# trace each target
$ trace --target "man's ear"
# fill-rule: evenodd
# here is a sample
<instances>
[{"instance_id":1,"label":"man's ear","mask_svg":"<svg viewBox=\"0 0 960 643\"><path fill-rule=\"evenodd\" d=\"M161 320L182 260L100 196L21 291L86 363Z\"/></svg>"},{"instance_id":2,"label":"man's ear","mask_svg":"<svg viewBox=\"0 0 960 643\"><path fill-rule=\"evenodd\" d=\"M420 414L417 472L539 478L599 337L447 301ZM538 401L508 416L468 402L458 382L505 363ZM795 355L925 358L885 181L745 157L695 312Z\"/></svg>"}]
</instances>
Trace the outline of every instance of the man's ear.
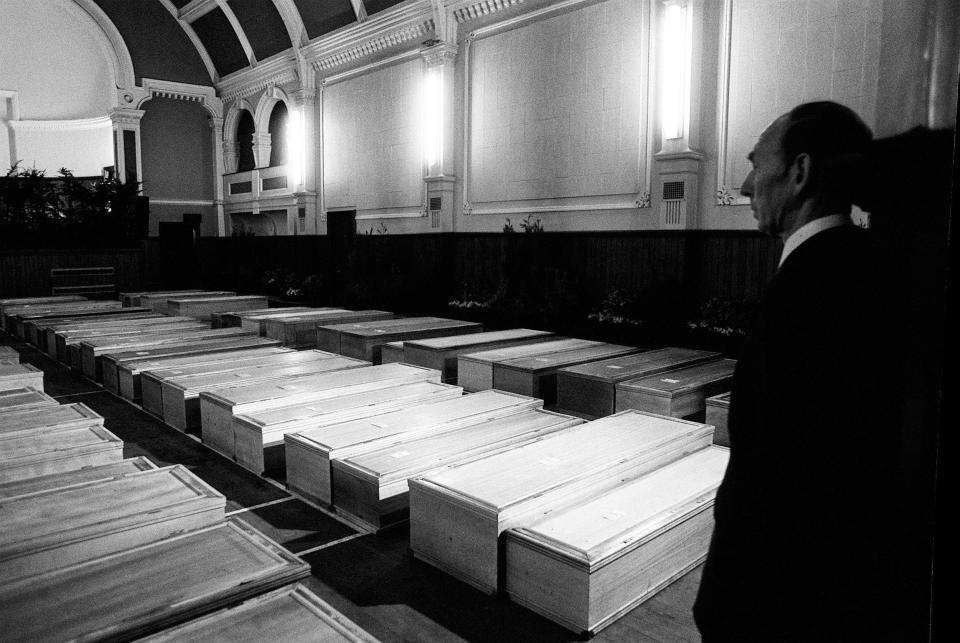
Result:
<instances>
[{"instance_id":1,"label":"man's ear","mask_svg":"<svg viewBox=\"0 0 960 643\"><path fill-rule=\"evenodd\" d=\"M809 186L811 182L811 178L813 161L811 157L808 153L800 153L795 157L791 166L791 183L796 194L804 192Z\"/></svg>"}]
</instances>

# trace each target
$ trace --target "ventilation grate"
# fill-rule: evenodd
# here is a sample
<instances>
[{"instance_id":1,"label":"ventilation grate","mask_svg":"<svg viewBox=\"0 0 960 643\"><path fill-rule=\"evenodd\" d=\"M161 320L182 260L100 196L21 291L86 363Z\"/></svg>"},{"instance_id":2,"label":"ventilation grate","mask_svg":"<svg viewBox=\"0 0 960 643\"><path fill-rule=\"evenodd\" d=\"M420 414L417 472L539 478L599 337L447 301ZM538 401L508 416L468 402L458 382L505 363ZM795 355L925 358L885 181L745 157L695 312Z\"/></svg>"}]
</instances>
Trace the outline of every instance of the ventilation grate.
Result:
<instances>
[{"instance_id":1,"label":"ventilation grate","mask_svg":"<svg viewBox=\"0 0 960 643\"><path fill-rule=\"evenodd\" d=\"M680 200L685 198L685 182L681 181L672 181L670 182L664 182L663 187L663 200Z\"/></svg>"}]
</instances>

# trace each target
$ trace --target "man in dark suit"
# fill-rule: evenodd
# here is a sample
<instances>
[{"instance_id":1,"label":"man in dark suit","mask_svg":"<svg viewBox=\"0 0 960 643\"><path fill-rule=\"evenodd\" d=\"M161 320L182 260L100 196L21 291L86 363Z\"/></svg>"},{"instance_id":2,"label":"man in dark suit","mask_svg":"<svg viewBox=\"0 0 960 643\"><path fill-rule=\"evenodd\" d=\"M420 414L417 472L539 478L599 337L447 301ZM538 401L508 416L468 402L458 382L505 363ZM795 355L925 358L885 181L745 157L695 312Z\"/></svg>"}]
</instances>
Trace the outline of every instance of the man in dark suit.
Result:
<instances>
[{"instance_id":1,"label":"man in dark suit","mask_svg":"<svg viewBox=\"0 0 960 643\"><path fill-rule=\"evenodd\" d=\"M889 504L897 451L896 366L897 300L890 294L891 282L869 233L850 223L852 185L839 169L841 162L868 149L872 133L852 111L831 101L803 104L774 121L762 134L749 157L753 166L740 191L749 197L759 229L784 241L781 263L764 296L735 373L729 416L731 459L715 503L716 526L693 613L705 641L880 640L896 637L896 621L890 594L891 532Z\"/></svg>"}]
</instances>

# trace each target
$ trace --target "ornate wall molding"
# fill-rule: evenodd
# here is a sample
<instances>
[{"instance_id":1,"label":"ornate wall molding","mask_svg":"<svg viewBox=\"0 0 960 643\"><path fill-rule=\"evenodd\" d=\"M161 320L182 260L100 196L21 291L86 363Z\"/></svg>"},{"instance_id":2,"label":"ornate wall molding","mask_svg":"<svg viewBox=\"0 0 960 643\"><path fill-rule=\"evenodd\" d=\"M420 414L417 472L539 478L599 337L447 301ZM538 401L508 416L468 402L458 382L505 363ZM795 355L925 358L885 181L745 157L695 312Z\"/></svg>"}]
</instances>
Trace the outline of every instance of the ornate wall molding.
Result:
<instances>
[{"instance_id":1,"label":"ornate wall molding","mask_svg":"<svg viewBox=\"0 0 960 643\"><path fill-rule=\"evenodd\" d=\"M504 9L523 3L524 0L461 0L458 2L448 4L447 8L453 15L457 23L462 23L495 13Z\"/></svg>"},{"instance_id":2,"label":"ornate wall molding","mask_svg":"<svg viewBox=\"0 0 960 643\"><path fill-rule=\"evenodd\" d=\"M16 120L8 121L8 126L16 132L29 131L77 131L92 130L112 127L113 119L108 115L98 117L64 120ZM142 111L136 110L142 115Z\"/></svg>"},{"instance_id":3,"label":"ornate wall molding","mask_svg":"<svg viewBox=\"0 0 960 643\"><path fill-rule=\"evenodd\" d=\"M254 113L255 132L266 134L269 128L269 122L274 106L279 102L283 102L288 109L288 113L292 113L294 107L293 103L287 94L280 88L275 86L271 86L261 95Z\"/></svg>"},{"instance_id":4,"label":"ornate wall molding","mask_svg":"<svg viewBox=\"0 0 960 643\"><path fill-rule=\"evenodd\" d=\"M114 24L98 5L92 0L75 0L62 4L72 12L78 8L98 25L106 40L107 50L111 54L110 58L118 88L131 88L135 86L135 73L133 63L124 40Z\"/></svg>"},{"instance_id":5,"label":"ornate wall molding","mask_svg":"<svg viewBox=\"0 0 960 643\"><path fill-rule=\"evenodd\" d=\"M297 61L296 55L288 51L260 62L256 67L247 68L224 77L216 86L222 99L226 101L249 97L258 93L270 86L294 82L298 80Z\"/></svg>"},{"instance_id":6,"label":"ornate wall molding","mask_svg":"<svg viewBox=\"0 0 960 643\"><path fill-rule=\"evenodd\" d=\"M212 117L223 118L223 101L216 94L214 88L206 86L144 78L142 80L143 86L136 91L131 93L134 97L135 106L139 108L148 100L155 97L168 98L200 103Z\"/></svg>"},{"instance_id":7,"label":"ornate wall molding","mask_svg":"<svg viewBox=\"0 0 960 643\"><path fill-rule=\"evenodd\" d=\"M731 190L730 186L735 182L729 174L727 166L730 86L730 80L733 10L733 0L724 0L720 39L720 47L717 113L717 149L715 187L716 206L749 205L749 199L740 195L738 189Z\"/></svg>"},{"instance_id":8,"label":"ornate wall molding","mask_svg":"<svg viewBox=\"0 0 960 643\"><path fill-rule=\"evenodd\" d=\"M419 50L411 50L355 68L336 74L334 74L321 78L320 83L321 87L325 87L337 83L378 70L382 68L406 62L421 56Z\"/></svg>"}]
</instances>

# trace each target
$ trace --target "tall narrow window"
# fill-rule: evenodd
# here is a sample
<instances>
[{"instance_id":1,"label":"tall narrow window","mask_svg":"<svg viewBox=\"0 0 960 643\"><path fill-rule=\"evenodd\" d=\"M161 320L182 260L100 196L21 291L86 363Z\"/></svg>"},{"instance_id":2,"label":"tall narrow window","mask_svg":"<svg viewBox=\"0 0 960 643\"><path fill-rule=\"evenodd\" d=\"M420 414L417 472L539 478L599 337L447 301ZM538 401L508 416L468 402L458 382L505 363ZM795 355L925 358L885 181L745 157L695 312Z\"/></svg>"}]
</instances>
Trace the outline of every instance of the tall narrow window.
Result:
<instances>
[{"instance_id":1,"label":"tall narrow window","mask_svg":"<svg viewBox=\"0 0 960 643\"><path fill-rule=\"evenodd\" d=\"M236 138L238 158L237 171L240 172L252 171L255 167L255 163L253 151L253 138L255 131L255 125L254 120L250 112L243 109L238 121Z\"/></svg>"},{"instance_id":2,"label":"tall narrow window","mask_svg":"<svg viewBox=\"0 0 960 643\"><path fill-rule=\"evenodd\" d=\"M659 97L659 119L663 151L681 151L687 147L691 65L691 38L692 24L689 4L684 0L664 0L662 3L659 34L659 80L657 90Z\"/></svg>"},{"instance_id":3,"label":"tall narrow window","mask_svg":"<svg viewBox=\"0 0 960 643\"><path fill-rule=\"evenodd\" d=\"M277 102L271 113L268 127L268 131L271 136L270 140L271 148L269 165L273 167L282 165L286 163L288 159L288 143L287 139L288 111L286 105L282 102Z\"/></svg>"}]
</instances>

